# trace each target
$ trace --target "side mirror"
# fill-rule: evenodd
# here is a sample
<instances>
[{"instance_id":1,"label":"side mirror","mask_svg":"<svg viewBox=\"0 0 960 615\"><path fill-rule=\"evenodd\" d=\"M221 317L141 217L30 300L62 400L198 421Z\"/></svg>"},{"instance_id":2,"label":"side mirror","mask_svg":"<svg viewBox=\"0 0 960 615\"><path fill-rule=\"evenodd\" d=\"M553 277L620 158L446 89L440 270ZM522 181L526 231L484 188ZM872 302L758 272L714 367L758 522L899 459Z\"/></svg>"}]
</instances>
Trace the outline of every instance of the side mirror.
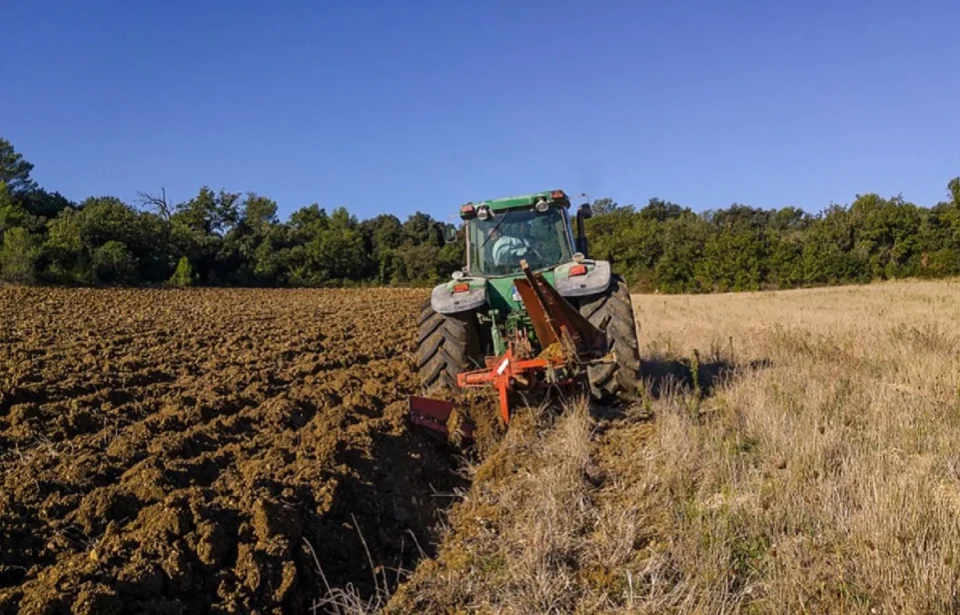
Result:
<instances>
[{"instance_id":1,"label":"side mirror","mask_svg":"<svg viewBox=\"0 0 960 615\"><path fill-rule=\"evenodd\" d=\"M457 241L458 235L457 229L451 225L444 226L442 233L445 243L453 243Z\"/></svg>"},{"instance_id":2,"label":"side mirror","mask_svg":"<svg viewBox=\"0 0 960 615\"><path fill-rule=\"evenodd\" d=\"M588 256L588 243L585 231L584 221L592 217L592 208L587 202L579 206L577 213L577 230L576 245L577 251L581 253L585 256Z\"/></svg>"}]
</instances>

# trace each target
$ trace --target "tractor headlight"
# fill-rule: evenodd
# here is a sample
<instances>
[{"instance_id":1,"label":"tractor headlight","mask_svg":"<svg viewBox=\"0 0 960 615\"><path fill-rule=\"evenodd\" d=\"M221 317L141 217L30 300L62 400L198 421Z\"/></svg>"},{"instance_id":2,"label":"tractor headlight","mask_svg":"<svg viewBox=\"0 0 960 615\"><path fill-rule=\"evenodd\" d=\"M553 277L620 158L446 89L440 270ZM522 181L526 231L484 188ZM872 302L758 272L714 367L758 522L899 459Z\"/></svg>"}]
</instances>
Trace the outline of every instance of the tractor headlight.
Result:
<instances>
[{"instance_id":1,"label":"tractor headlight","mask_svg":"<svg viewBox=\"0 0 960 615\"><path fill-rule=\"evenodd\" d=\"M479 207L477 213L477 217L481 220L486 220L490 218L490 212L489 207Z\"/></svg>"},{"instance_id":2,"label":"tractor headlight","mask_svg":"<svg viewBox=\"0 0 960 615\"><path fill-rule=\"evenodd\" d=\"M540 198L535 205L535 210L541 213L546 212L549 208L549 204L544 198Z\"/></svg>"}]
</instances>

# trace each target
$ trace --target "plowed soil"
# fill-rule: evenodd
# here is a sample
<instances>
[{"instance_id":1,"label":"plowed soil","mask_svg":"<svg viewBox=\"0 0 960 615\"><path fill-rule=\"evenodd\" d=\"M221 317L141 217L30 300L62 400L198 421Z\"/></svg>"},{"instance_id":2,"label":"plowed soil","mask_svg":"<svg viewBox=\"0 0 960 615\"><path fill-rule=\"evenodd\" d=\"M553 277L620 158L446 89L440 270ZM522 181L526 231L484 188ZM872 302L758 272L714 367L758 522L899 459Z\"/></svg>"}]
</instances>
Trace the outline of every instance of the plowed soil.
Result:
<instances>
[{"instance_id":1,"label":"plowed soil","mask_svg":"<svg viewBox=\"0 0 960 615\"><path fill-rule=\"evenodd\" d=\"M411 569L431 544L438 515L460 483L448 448L408 428L404 418L407 395L419 392L413 363L418 309L428 293L414 290L105 290L0 288L0 613L239 612L305 612L328 586L352 585L367 593L373 591L370 564Z\"/></svg>"}]
</instances>

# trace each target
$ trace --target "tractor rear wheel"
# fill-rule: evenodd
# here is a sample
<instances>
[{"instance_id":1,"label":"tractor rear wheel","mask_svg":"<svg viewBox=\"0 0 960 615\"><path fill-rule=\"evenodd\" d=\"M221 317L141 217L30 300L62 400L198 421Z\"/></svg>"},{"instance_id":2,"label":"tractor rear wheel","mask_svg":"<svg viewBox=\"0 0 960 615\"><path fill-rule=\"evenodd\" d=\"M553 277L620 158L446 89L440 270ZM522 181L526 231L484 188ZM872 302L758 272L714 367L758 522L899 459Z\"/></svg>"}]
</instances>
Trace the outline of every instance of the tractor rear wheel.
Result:
<instances>
[{"instance_id":1,"label":"tractor rear wheel","mask_svg":"<svg viewBox=\"0 0 960 615\"><path fill-rule=\"evenodd\" d=\"M616 353L616 362L588 367L588 376L592 398L602 403L610 403L618 400L627 402L635 400L638 395L637 385L639 376L640 364L636 327L632 302L627 286L619 276L613 275L610 286L602 293L583 298L580 302L580 313L596 326L600 326L606 317L610 317L606 330L608 338L608 349Z\"/></svg>"},{"instance_id":2,"label":"tractor rear wheel","mask_svg":"<svg viewBox=\"0 0 960 615\"><path fill-rule=\"evenodd\" d=\"M419 327L417 362L422 387L427 391L439 388L457 389L457 374L481 366L482 362L477 316L475 310L454 314L440 314L433 309L428 300L423 307L418 323Z\"/></svg>"}]
</instances>

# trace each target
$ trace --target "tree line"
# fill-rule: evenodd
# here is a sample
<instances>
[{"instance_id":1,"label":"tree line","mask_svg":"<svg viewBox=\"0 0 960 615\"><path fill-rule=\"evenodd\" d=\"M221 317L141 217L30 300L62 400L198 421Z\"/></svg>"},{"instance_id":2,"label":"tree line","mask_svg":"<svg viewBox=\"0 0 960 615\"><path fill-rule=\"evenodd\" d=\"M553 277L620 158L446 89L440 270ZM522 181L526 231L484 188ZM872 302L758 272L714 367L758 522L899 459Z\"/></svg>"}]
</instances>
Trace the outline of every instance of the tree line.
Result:
<instances>
[{"instance_id":1,"label":"tree line","mask_svg":"<svg viewBox=\"0 0 960 615\"><path fill-rule=\"evenodd\" d=\"M141 194L136 207L113 196L90 197L78 203L40 188L30 176L33 168L8 142L0 138L0 276L6 282L83 285L280 286L427 285L449 276L463 261L463 244L444 242L444 224L419 211L403 220L387 213L361 221L341 206L329 212L315 203L295 211L285 223L278 220L276 201L254 193L242 194L201 188L196 196L182 203L168 204L164 194Z\"/></svg>"},{"instance_id":2,"label":"tree line","mask_svg":"<svg viewBox=\"0 0 960 615\"><path fill-rule=\"evenodd\" d=\"M950 199L927 208L906 201L900 196L885 198L875 193L857 195L850 205L832 204L818 214L810 214L798 208L762 209L739 204L699 213L661 199L651 199L645 207L620 206L606 198L594 207L601 213L589 222L592 257L610 259L636 290L670 292L717 292L796 288L914 277L941 278L960 275L960 178L953 178L946 187Z\"/></svg>"},{"instance_id":3,"label":"tree line","mask_svg":"<svg viewBox=\"0 0 960 615\"><path fill-rule=\"evenodd\" d=\"M276 202L262 195L201 188L194 198L171 205L163 194L141 194L136 205L111 196L90 197L78 203L42 188L30 177L34 166L0 137L0 280L7 282L80 285L289 286L430 285L447 278L464 263L464 242L445 243L444 228L449 226L419 211L402 220L388 213L360 221L343 206L329 212L315 203L297 210L285 222L278 219ZM652 199L640 208L601 198L593 203L594 217L586 222L592 257L611 260L637 291L706 292L791 288L909 277L937 278L960 275L960 177L948 182L948 199L929 208L871 193L857 196L850 205L831 205L815 215L794 207L770 210L738 204L698 213L666 200Z\"/></svg>"}]
</instances>

